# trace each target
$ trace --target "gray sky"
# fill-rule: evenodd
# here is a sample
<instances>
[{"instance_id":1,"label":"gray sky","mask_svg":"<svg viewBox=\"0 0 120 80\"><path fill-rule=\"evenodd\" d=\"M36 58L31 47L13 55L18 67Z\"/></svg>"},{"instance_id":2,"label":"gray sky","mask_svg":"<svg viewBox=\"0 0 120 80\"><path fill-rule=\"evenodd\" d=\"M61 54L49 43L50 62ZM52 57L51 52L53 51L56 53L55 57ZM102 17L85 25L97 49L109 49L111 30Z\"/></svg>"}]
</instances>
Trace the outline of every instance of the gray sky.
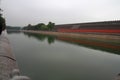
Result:
<instances>
[{"instance_id":1,"label":"gray sky","mask_svg":"<svg viewBox=\"0 0 120 80\"><path fill-rule=\"evenodd\" d=\"M0 5L3 8L4 12L4 16L6 19L6 21L7 25L16 26L25 26L29 24L29 23L35 25L33 24L42 23L47 23L50 21L51 21L57 24L75 23L87 22L98 21L118 20L120 19L120 0L2 0L2 2Z\"/></svg>"}]
</instances>

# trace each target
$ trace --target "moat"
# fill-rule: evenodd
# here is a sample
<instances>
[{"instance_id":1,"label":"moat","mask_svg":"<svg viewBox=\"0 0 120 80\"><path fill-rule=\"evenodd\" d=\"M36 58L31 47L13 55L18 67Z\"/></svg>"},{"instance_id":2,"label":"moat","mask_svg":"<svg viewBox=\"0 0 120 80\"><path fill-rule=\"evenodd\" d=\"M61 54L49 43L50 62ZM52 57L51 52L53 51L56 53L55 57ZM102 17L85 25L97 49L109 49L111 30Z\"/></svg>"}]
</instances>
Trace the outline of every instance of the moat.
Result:
<instances>
[{"instance_id":1,"label":"moat","mask_svg":"<svg viewBox=\"0 0 120 80\"><path fill-rule=\"evenodd\" d=\"M120 74L120 62L119 64L120 58L120 54L119 56L120 51L119 47L120 47L118 43L110 43L105 41L101 42L85 40L81 39L80 40L72 39L64 37L58 37L45 35L29 33L16 33L12 32L7 34L10 41L13 51L13 52L15 55L20 69L22 74L29 76L32 80L112 80L116 77L119 72Z\"/></svg>"}]
</instances>

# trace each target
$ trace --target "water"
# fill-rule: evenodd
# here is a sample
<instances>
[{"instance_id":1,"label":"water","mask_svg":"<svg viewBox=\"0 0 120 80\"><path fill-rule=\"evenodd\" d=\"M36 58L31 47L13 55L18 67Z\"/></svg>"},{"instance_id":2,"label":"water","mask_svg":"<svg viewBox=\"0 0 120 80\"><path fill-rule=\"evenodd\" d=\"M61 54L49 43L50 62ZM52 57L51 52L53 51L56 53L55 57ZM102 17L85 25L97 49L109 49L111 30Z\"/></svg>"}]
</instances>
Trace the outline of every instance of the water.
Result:
<instances>
[{"instance_id":1,"label":"water","mask_svg":"<svg viewBox=\"0 0 120 80\"><path fill-rule=\"evenodd\" d=\"M62 37L47 36L45 35L26 33L10 33L9 32L8 37L10 40L12 47L14 53L18 62L18 64L22 74L25 75L29 76L32 80L114 80L114 79L119 72L120 74L120 61L119 48L117 49L115 48L114 47L117 46L118 48L119 44L115 43L109 43L105 41L104 42L103 44L107 44L104 46L98 45L93 39L92 43L96 45L94 45L92 46L89 41L91 40L88 40L82 39L78 41L79 40ZM115 46L113 47L114 49L111 49L111 47L108 47L109 46ZM101 44L103 43L102 42L98 42Z\"/></svg>"}]
</instances>

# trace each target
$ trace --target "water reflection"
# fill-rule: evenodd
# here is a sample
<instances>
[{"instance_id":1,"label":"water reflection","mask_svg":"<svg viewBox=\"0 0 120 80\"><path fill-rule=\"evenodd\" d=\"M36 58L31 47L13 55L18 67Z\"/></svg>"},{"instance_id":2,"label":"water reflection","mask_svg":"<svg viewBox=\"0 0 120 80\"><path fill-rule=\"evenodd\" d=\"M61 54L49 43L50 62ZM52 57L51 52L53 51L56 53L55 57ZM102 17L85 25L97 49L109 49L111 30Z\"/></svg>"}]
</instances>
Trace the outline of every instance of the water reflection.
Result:
<instances>
[{"instance_id":1,"label":"water reflection","mask_svg":"<svg viewBox=\"0 0 120 80\"><path fill-rule=\"evenodd\" d=\"M120 43L110 42L108 42L101 40L102 41L98 40L100 41L96 40L85 39L81 38L83 39L79 38L74 38L66 37L56 36L58 37L47 35L39 34L27 33L23 33L29 37L33 37L41 41L44 41L46 38L49 44L50 44L54 43L55 39L69 43L74 44L81 46L86 47L93 49L102 50L102 51L106 51L111 53L120 54Z\"/></svg>"},{"instance_id":2,"label":"water reflection","mask_svg":"<svg viewBox=\"0 0 120 80\"><path fill-rule=\"evenodd\" d=\"M47 39L48 43L51 44L55 42L55 37L53 36L48 35L38 34L28 33L24 32L24 34L28 36L29 38L32 37L37 39L38 40L43 41Z\"/></svg>"},{"instance_id":3,"label":"water reflection","mask_svg":"<svg viewBox=\"0 0 120 80\"><path fill-rule=\"evenodd\" d=\"M58 40L64 41L70 43L75 44L86 47L99 50L105 51L117 54L120 54L120 47L119 43L117 44L118 43L106 42L94 40L82 39L79 38L79 39L64 37L59 37L56 39L60 39Z\"/></svg>"},{"instance_id":4,"label":"water reflection","mask_svg":"<svg viewBox=\"0 0 120 80\"><path fill-rule=\"evenodd\" d=\"M14 31L16 30L13 31L7 30L7 33L10 34L18 34L22 32L19 31Z\"/></svg>"}]
</instances>

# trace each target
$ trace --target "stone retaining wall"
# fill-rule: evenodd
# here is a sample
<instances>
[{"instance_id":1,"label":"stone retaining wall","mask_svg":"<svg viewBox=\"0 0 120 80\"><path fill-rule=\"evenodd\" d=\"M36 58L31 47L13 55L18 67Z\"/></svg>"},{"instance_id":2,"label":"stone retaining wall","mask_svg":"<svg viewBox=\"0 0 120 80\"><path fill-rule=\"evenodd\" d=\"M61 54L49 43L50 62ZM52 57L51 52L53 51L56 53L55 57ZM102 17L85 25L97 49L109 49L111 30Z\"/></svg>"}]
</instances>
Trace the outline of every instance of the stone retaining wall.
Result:
<instances>
[{"instance_id":1,"label":"stone retaining wall","mask_svg":"<svg viewBox=\"0 0 120 80\"><path fill-rule=\"evenodd\" d=\"M11 76L12 72L14 69L18 69L18 68L15 57L14 56L11 50L11 48L8 38L4 35L0 35L0 80L11 80L9 79L13 76Z\"/></svg>"}]
</instances>

